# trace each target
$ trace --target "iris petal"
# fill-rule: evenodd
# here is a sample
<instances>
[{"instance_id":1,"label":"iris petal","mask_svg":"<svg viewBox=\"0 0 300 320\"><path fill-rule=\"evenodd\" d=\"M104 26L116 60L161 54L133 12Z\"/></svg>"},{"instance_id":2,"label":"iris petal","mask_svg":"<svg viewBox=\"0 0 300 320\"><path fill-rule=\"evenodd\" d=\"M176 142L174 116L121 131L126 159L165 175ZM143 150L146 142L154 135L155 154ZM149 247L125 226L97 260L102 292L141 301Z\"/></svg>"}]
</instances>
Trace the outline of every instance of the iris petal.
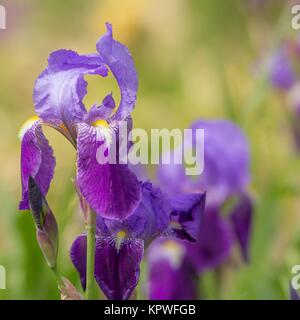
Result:
<instances>
[{"instance_id":1,"label":"iris petal","mask_svg":"<svg viewBox=\"0 0 300 320\"><path fill-rule=\"evenodd\" d=\"M29 178L30 176L34 178L37 185L44 196L47 194L53 176L55 165L55 159L53 155L53 151L42 131L40 124L40 120L36 120L28 123L26 125L22 130L21 139L21 170L22 192L22 198L19 204L19 210L29 210L28 186Z\"/></svg>"},{"instance_id":2,"label":"iris petal","mask_svg":"<svg viewBox=\"0 0 300 320\"><path fill-rule=\"evenodd\" d=\"M77 142L78 148L77 171L77 182L83 195L89 204L97 213L106 218L124 219L132 214L140 200L140 185L135 175L129 169L127 165L123 164L118 164L108 163L100 164L97 160L97 149L105 144L110 148L107 133L109 134L109 128L105 129L106 135L102 129L85 124L78 125L78 137Z\"/></svg>"},{"instance_id":3,"label":"iris petal","mask_svg":"<svg viewBox=\"0 0 300 320\"><path fill-rule=\"evenodd\" d=\"M203 215L205 206L205 193L201 193L197 194L192 194L173 196L171 199L171 214L170 212L171 225L173 223L178 224L178 228L173 228L173 230L179 238L191 241L196 241L199 234L201 219Z\"/></svg>"},{"instance_id":4,"label":"iris petal","mask_svg":"<svg viewBox=\"0 0 300 320\"><path fill-rule=\"evenodd\" d=\"M158 239L149 247L148 254L149 280L149 298L152 300L192 300L197 298L197 275L195 270L190 263L186 255L186 250L183 242L179 240Z\"/></svg>"},{"instance_id":5,"label":"iris petal","mask_svg":"<svg viewBox=\"0 0 300 320\"><path fill-rule=\"evenodd\" d=\"M95 276L97 283L109 300L125 300L129 298L137 284L139 279L140 269L140 264L143 257L144 248L143 247L143 241L136 239L127 239L123 240L120 246L116 246L115 238L106 238L102 237L97 239L96 243L95 260Z\"/></svg>"},{"instance_id":6,"label":"iris petal","mask_svg":"<svg viewBox=\"0 0 300 320\"><path fill-rule=\"evenodd\" d=\"M123 120L131 113L134 108L136 100L136 95L138 87L138 82L137 73L135 69L134 62L131 55L126 46L117 41L113 39L112 30L112 26L107 23L106 25L107 29L107 33L102 37L100 39L97 44L97 49L104 63L109 67L116 79L118 83L120 89L121 95L121 101L119 106L113 118L117 120Z\"/></svg>"},{"instance_id":7,"label":"iris petal","mask_svg":"<svg viewBox=\"0 0 300 320\"><path fill-rule=\"evenodd\" d=\"M159 188L154 187L149 181L141 183L142 198L139 204L131 216L126 219L121 221L117 220L106 220L105 223L109 230L114 235L121 230L124 229L129 233L131 237L136 238L143 239L147 245L156 237L162 234L167 230L169 223L169 202L167 197L161 192Z\"/></svg>"},{"instance_id":8,"label":"iris petal","mask_svg":"<svg viewBox=\"0 0 300 320\"><path fill-rule=\"evenodd\" d=\"M85 291L86 288L86 267L87 253L86 255L87 249L87 241L86 236L87 235L83 234L79 236L78 236L73 243L70 252L71 260L79 274L82 286Z\"/></svg>"},{"instance_id":9,"label":"iris petal","mask_svg":"<svg viewBox=\"0 0 300 320\"><path fill-rule=\"evenodd\" d=\"M43 121L57 127L64 125L70 133L75 141L76 134L74 124L82 120L87 113L82 101L87 92L87 83L84 79L85 74L97 74L102 76L106 76L108 72L107 68L103 63L98 55L80 55L73 51L63 49L54 52L49 56L47 68L40 74L35 83L33 95L36 113L40 116Z\"/></svg>"},{"instance_id":10,"label":"iris petal","mask_svg":"<svg viewBox=\"0 0 300 320\"><path fill-rule=\"evenodd\" d=\"M245 261L248 262L249 258L249 245L251 233L252 221L253 212L253 208L251 200L247 195L244 194L240 196L239 201L230 216L231 221L233 226L234 233L238 241L239 245L241 249L242 255Z\"/></svg>"},{"instance_id":11,"label":"iris petal","mask_svg":"<svg viewBox=\"0 0 300 320\"><path fill-rule=\"evenodd\" d=\"M218 266L228 258L230 254L232 246L232 235L230 226L217 210L209 208L205 210L200 228L198 239L196 243L192 243L186 242L190 259L196 268L201 272L207 269L214 268Z\"/></svg>"}]
</instances>

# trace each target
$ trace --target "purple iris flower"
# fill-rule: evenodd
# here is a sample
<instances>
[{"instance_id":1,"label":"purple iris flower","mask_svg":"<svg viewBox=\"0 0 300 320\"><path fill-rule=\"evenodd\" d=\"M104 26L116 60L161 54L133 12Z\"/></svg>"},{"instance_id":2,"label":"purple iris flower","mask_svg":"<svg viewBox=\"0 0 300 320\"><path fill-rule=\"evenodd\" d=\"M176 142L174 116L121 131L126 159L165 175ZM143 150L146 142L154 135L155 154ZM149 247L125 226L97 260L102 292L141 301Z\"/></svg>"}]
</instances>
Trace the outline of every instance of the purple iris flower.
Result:
<instances>
[{"instance_id":1,"label":"purple iris flower","mask_svg":"<svg viewBox=\"0 0 300 320\"><path fill-rule=\"evenodd\" d=\"M187 251L182 241L179 241L175 239L165 239L159 238L153 242L149 249L147 257L149 273L149 298L152 300L193 300L197 299L197 273L188 259Z\"/></svg>"},{"instance_id":2,"label":"purple iris flower","mask_svg":"<svg viewBox=\"0 0 300 320\"><path fill-rule=\"evenodd\" d=\"M77 151L77 173L76 182L80 192L92 209L103 217L124 219L132 214L140 202L141 194L140 186L137 178L127 166L119 161L115 164L99 164L96 155L97 149L105 144L108 153L113 146L109 136L115 134L122 120L128 122L128 127L132 127L130 115L135 106L138 83L137 75L132 58L128 50L124 45L113 39L112 26L107 24L107 33L96 43L97 53L84 55L80 55L72 50L59 50L50 54L47 68L40 74L35 83L33 96L35 111L38 116L33 118L26 122L21 131L22 142L21 155L22 198L19 206L21 210L29 210L28 191L29 176L33 177L44 196L48 191L54 172L55 162L52 149L42 132L41 125L47 125L53 127L61 133L73 144ZM119 86L121 94L121 102L114 113L115 101L110 93L105 97L101 105L94 105L88 112L82 102L87 92L87 83L83 77L90 74L105 77L111 71Z\"/></svg>"},{"instance_id":3,"label":"purple iris flower","mask_svg":"<svg viewBox=\"0 0 300 320\"><path fill-rule=\"evenodd\" d=\"M249 246L252 222L252 203L246 191L247 186L250 180L249 165L250 160L248 143L246 137L239 127L229 121L221 120L198 120L191 126L192 130L199 129L204 129L204 171L200 176L192 177L185 175L185 166L180 164L160 165L158 172L158 179L163 190L171 194L180 193L206 191L207 203L202 219L196 244L186 244L191 261L200 272L209 268L215 268L226 260L230 255L234 240L236 240L241 249L242 256L247 262L249 257ZM233 200L235 200L227 213L228 217L222 215L224 205ZM174 159L177 155L178 149L172 153ZM192 144L197 143L192 140Z\"/></svg>"},{"instance_id":4,"label":"purple iris flower","mask_svg":"<svg viewBox=\"0 0 300 320\"><path fill-rule=\"evenodd\" d=\"M141 182L142 199L132 215L126 219L122 220L118 219L108 219L98 216L97 223L97 230L95 256L95 278L99 286L108 299L119 300L128 299L131 295L138 282L140 270L140 264L144 254L144 248L148 247L155 238L162 236L174 238L178 236L194 242L194 238L197 233L200 226L200 218L203 213L205 198L205 194L192 194L176 197L170 197L162 192L159 188L154 187L150 182ZM86 276L86 234L81 234L74 242L71 249L71 258L74 265L79 273L83 288L85 288Z\"/></svg>"}]
</instances>

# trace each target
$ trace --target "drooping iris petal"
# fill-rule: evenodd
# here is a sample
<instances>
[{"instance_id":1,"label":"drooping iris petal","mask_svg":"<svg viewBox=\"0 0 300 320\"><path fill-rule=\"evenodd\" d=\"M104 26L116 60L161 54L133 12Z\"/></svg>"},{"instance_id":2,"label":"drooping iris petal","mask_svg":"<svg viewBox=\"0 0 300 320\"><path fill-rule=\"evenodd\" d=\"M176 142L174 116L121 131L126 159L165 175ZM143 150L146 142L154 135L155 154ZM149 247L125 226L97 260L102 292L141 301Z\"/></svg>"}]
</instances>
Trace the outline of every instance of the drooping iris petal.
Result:
<instances>
[{"instance_id":1,"label":"drooping iris petal","mask_svg":"<svg viewBox=\"0 0 300 320\"><path fill-rule=\"evenodd\" d=\"M44 122L48 123L56 127L65 127L75 141L76 134L74 124L83 120L86 110L82 101L87 92L87 83L83 77L88 74L97 74L102 76L106 76L108 72L107 68L103 63L98 55L80 55L73 51L69 50L59 50L54 52L49 56L47 68L42 72L35 82L33 98L36 112Z\"/></svg>"},{"instance_id":2,"label":"drooping iris petal","mask_svg":"<svg viewBox=\"0 0 300 320\"><path fill-rule=\"evenodd\" d=\"M142 199L135 211L130 217L122 221L114 220L106 220L106 224L112 234L115 235L120 231L124 231L129 234L130 237L143 239L147 245L156 237L163 233L168 228L169 222L169 202L166 196L161 192L159 188L154 187L151 182L145 182L141 184L142 192Z\"/></svg>"},{"instance_id":3,"label":"drooping iris petal","mask_svg":"<svg viewBox=\"0 0 300 320\"><path fill-rule=\"evenodd\" d=\"M85 124L80 124L78 127L78 135L77 144L78 148L77 169L77 182L83 195L93 210L94 210L103 217L115 219L124 219L133 213L139 202L141 194L140 189L140 185L135 175L129 169L127 165L123 164L104 163L100 165L98 155L98 149L105 144L108 148L108 152L110 152L110 135L114 132L108 128L104 131L100 127L95 127Z\"/></svg>"},{"instance_id":4,"label":"drooping iris petal","mask_svg":"<svg viewBox=\"0 0 300 320\"><path fill-rule=\"evenodd\" d=\"M22 192L22 198L19 204L19 210L29 210L28 188L29 176L33 177L40 190L44 196L47 194L53 176L55 165L55 159L53 155L53 151L42 131L39 120L37 118L33 118L25 123L20 132L21 142L21 170Z\"/></svg>"},{"instance_id":5,"label":"drooping iris petal","mask_svg":"<svg viewBox=\"0 0 300 320\"><path fill-rule=\"evenodd\" d=\"M192 194L173 196L171 199L171 211L170 213L171 227L177 236L181 239L185 239L191 241L196 241L199 234L199 229L205 206L205 196L204 192L199 194Z\"/></svg>"},{"instance_id":6,"label":"drooping iris petal","mask_svg":"<svg viewBox=\"0 0 300 320\"><path fill-rule=\"evenodd\" d=\"M72 262L74 265L79 274L82 286L85 291L86 287L86 274L87 246L87 241L86 236L87 235L83 234L79 236L78 236L73 243L70 251L70 255Z\"/></svg>"},{"instance_id":7,"label":"drooping iris petal","mask_svg":"<svg viewBox=\"0 0 300 320\"><path fill-rule=\"evenodd\" d=\"M165 239L158 239L148 248L148 253L149 283L149 296L151 300L192 300L197 298L197 276L195 271L187 258L184 244L180 241Z\"/></svg>"},{"instance_id":8,"label":"drooping iris petal","mask_svg":"<svg viewBox=\"0 0 300 320\"><path fill-rule=\"evenodd\" d=\"M286 90L290 89L295 82L296 78L291 62L289 60L288 54L286 50L287 49L283 47L275 53L273 57L271 59L269 67L270 69L270 80L273 86L274 86L281 89Z\"/></svg>"},{"instance_id":9,"label":"drooping iris petal","mask_svg":"<svg viewBox=\"0 0 300 320\"><path fill-rule=\"evenodd\" d=\"M201 272L205 270L205 269L214 268L221 264L229 255L231 250L232 244L232 236L230 226L225 219L221 217L218 211L214 209L206 209L201 222L199 234L198 239L196 243L186 243L187 248L188 250L189 258L193 263L196 268Z\"/></svg>"},{"instance_id":10,"label":"drooping iris petal","mask_svg":"<svg viewBox=\"0 0 300 320\"><path fill-rule=\"evenodd\" d=\"M100 39L97 44L97 49L101 58L105 64L109 67L116 79L118 83L120 89L121 95L121 101L119 106L116 112L113 117L114 119L121 120L125 119L132 111L135 105L136 99L136 95L138 87L138 80L136 71L134 66L134 62L131 55L126 46L117 41L113 39L112 30L112 26L107 23L106 25L107 29L107 33L102 37Z\"/></svg>"},{"instance_id":11,"label":"drooping iris petal","mask_svg":"<svg viewBox=\"0 0 300 320\"><path fill-rule=\"evenodd\" d=\"M144 249L142 240L134 239L124 239L121 244L117 244L114 237L104 238L106 237L101 237L96 240L95 263L95 277L98 284L109 300L124 300L128 299L136 286L138 282L140 271L140 265L143 255Z\"/></svg>"},{"instance_id":12,"label":"drooping iris petal","mask_svg":"<svg viewBox=\"0 0 300 320\"><path fill-rule=\"evenodd\" d=\"M230 216L230 219L233 226L234 233L238 241L243 257L246 262L249 260L249 245L251 233L252 223L253 208L251 200L247 195L243 194L240 197L236 206Z\"/></svg>"}]
</instances>

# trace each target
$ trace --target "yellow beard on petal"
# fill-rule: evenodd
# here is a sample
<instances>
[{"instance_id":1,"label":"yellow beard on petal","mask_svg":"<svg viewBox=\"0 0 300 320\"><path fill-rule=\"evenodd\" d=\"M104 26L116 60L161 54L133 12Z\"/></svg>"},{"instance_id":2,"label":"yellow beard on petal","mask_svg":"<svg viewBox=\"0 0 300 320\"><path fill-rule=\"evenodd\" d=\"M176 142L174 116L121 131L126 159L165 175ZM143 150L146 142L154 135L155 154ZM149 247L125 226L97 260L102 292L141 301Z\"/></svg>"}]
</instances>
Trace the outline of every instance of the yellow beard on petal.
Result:
<instances>
[{"instance_id":1,"label":"yellow beard on petal","mask_svg":"<svg viewBox=\"0 0 300 320\"><path fill-rule=\"evenodd\" d=\"M113 132L110 128L109 123L104 119L99 119L92 123L92 126L100 130L97 130L104 136L106 140L107 146L109 146L112 144L113 140L113 135L112 137Z\"/></svg>"},{"instance_id":2,"label":"yellow beard on petal","mask_svg":"<svg viewBox=\"0 0 300 320\"><path fill-rule=\"evenodd\" d=\"M179 223L175 221L171 221L170 223L170 227L177 230L181 230L182 228L182 227Z\"/></svg>"},{"instance_id":3,"label":"yellow beard on petal","mask_svg":"<svg viewBox=\"0 0 300 320\"><path fill-rule=\"evenodd\" d=\"M34 123L40 119L37 115L33 116L27 119L22 125L19 131L18 136L21 140L22 139L25 133L32 127Z\"/></svg>"},{"instance_id":4,"label":"yellow beard on petal","mask_svg":"<svg viewBox=\"0 0 300 320\"><path fill-rule=\"evenodd\" d=\"M126 232L124 230L120 230L122 231L117 232L116 237L116 241L115 245L118 252L120 248L123 241L127 236Z\"/></svg>"},{"instance_id":5,"label":"yellow beard on petal","mask_svg":"<svg viewBox=\"0 0 300 320\"><path fill-rule=\"evenodd\" d=\"M92 123L92 126L97 127L99 127L105 129L109 127L109 125L107 121L103 119L99 119Z\"/></svg>"}]
</instances>

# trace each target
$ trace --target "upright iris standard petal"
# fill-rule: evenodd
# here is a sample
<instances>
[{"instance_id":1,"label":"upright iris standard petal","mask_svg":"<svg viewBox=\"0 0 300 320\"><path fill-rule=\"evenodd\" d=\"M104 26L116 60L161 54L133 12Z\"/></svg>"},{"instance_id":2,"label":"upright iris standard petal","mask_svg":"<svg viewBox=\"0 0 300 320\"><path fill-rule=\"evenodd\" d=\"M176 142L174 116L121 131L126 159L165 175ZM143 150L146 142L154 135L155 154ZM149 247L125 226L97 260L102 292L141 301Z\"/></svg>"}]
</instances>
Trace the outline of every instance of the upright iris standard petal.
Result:
<instances>
[{"instance_id":1,"label":"upright iris standard petal","mask_svg":"<svg viewBox=\"0 0 300 320\"><path fill-rule=\"evenodd\" d=\"M149 298L152 300L192 300L197 298L197 275L195 270L190 263L187 257L185 247L182 241L168 239L158 239L149 247L148 254L149 282L148 286L149 288Z\"/></svg>"},{"instance_id":2,"label":"upright iris standard petal","mask_svg":"<svg viewBox=\"0 0 300 320\"><path fill-rule=\"evenodd\" d=\"M223 262L229 255L231 250L232 244L232 236L230 226L225 219L221 217L218 211L214 209L207 209L203 217L200 227L198 239L196 243L186 243L187 248L188 250L189 258L193 263L196 268L201 272L207 269L216 267Z\"/></svg>"},{"instance_id":3,"label":"upright iris standard petal","mask_svg":"<svg viewBox=\"0 0 300 320\"><path fill-rule=\"evenodd\" d=\"M198 120L192 126L192 130L200 129L204 129L205 138L204 143L204 171L199 180L197 187L207 191L207 196L208 204L215 204L220 203L228 196L234 193L244 190L250 180L249 165L250 161L248 141L240 128L232 122L224 120L209 121L207 120Z\"/></svg>"},{"instance_id":4,"label":"upright iris standard petal","mask_svg":"<svg viewBox=\"0 0 300 320\"><path fill-rule=\"evenodd\" d=\"M249 260L249 245L251 234L252 222L253 208L251 200L247 195L243 194L238 200L238 202L230 216L231 221L233 226L234 233L238 241L243 257L246 262Z\"/></svg>"},{"instance_id":5,"label":"upright iris standard petal","mask_svg":"<svg viewBox=\"0 0 300 320\"><path fill-rule=\"evenodd\" d=\"M93 210L104 217L115 219L124 219L133 213L140 200L140 185L135 175L129 169L127 165L123 164L118 164L108 163L100 164L97 158L97 149L105 144L110 152L110 133L113 134L113 131L108 128L104 131L103 129L85 124L80 124L78 127L78 135L77 144L78 148L77 171L77 182L83 195Z\"/></svg>"},{"instance_id":6,"label":"upright iris standard petal","mask_svg":"<svg viewBox=\"0 0 300 320\"><path fill-rule=\"evenodd\" d=\"M156 237L165 232L168 227L170 220L168 214L170 212L168 199L159 189L155 187L148 181L141 184L142 198L138 206L130 217L122 221L116 220L106 220L106 225L112 234L116 234L120 231L125 230L131 237L136 238L143 239L147 245Z\"/></svg>"},{"instance_id":7,"label":"upright iris standard petal","mask_svg":"<svg viewBox=\"0 0 300 320\"><path fill-rule=\"evenodd\" d=\"M198 237L201 220L204 212L205 204L205 193L198 194L193 194L173 196L171 199L171 211L170 213L171 227L175 233L179 238L184 239L191 241L196 241L197 237Z\"/></svg>"},{"instance_id":8,"label":"upright iris standard petal","mask_svg":"<svg viewBox=\"0 0 300 320\"><path fill-rule=\"evenodd\" d=\"M87 83L84 79L85 74L97 74L102 76L106 76L108 72L107 68L103 63L98 55L80 55L73 51L64 49L53 52L49 57L47 67L37 79L35 83L33 96L36 112L43 121L56 127L65 128L70 134L74 141L76 140L76 134L74 124L83 120L86 110L82 101L87 92Z\"/></svg>"},{"instance_id":9,"label":"upright iris standard petal","mask_svg":"<svg viewBox=\"0 0 300 320\"><path fill-rule=\"evenodd\" d=\"M143 247L143 241L136 239L124 239L119 245L114 237L101 237L96 240L95 263L95 277L97 282L101 289L110 300L125 300L129 298L137 284L139 279L140 269L140 264L143 257L144 248Z\"/></svg>"},{"instance_id":10,"label":"upright iris standard petal","mask_svg":"<svg viewBox=\"0 0 300 320\"><path fill-rule=\"evenodd\" d=\"M20 210L29 210L28 188L29 176L33 177L36 183L44 196L47 194L53 176L55 164L55 159L53 155L53 151L43 133L40 125L40 121L36 118L33 118L25 123L21 130L20 135L22 140L21 143L21 170L22 192L22 198L19 204Z\"/></svg>"},{"instance_id":11,"label":"upright iris standard petal","mask_svg":"<svg viewBox=\"0 0 300 320\"><path fill-rule=\"evenodd\" d=\"M85 291L86 287L86 271L87 251L87 241L86 236L87 235L83 234L79 236L78 236L73 243L70 252L71 260L79 274L82 286Z\"/></svg>"},{"instance_id":12,"label":"upright iris standard petal","mask_svg":"<svg viewBox=\"0 0 300 320\"><path fill-rule=\"evenodd\" d=\"M105 64L109 67L116 79L118 83L120 89L121 95L121 101L119 106L115 114L114 113L114 118L118 120L123 120L131 113L134 108L136 100L136 95L138 87L138 80L137 75L132 57L126 46L117 41L113 39L112 30L112 26L107 23L106 25L107 29L107 33L98 41L97 45L97 49L101 58Z\"/></svg>"}]
</instances>

